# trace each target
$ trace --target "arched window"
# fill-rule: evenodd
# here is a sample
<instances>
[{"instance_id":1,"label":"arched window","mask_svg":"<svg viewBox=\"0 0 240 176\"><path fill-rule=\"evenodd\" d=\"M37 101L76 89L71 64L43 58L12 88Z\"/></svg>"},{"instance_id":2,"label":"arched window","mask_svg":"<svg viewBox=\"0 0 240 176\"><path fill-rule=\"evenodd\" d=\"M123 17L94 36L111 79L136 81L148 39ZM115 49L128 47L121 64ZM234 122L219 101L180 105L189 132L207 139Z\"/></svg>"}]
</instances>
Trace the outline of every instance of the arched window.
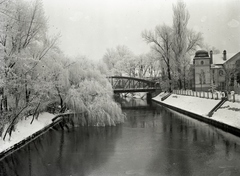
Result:
<instances>
[{"instance_id":1,"label":"arched window","mask_svg":"<svg viewBox=\"0 0 240 176\"><path fill-rule=\"evenodd\" d=\"M223 70L219 70L219 76L223 76L224 73Z\"/></svg>"},{"instance_id":2,"label":"arched window","mask_svg":"<svg viewBox=\"0 0 240 176\"><path fill-rule=\"evenodd\" d=\"M205 72L202 72L203 82L203 84L206 84L206 81Z\"/></svg>"},{"instance_id":3,"label":"arched window","mask_svg":"<svg viewBox=\"0 0 240 176\"><path fill-rule=\"evenodd\" d=\"M206 79L204 70L201 70L201 73L199 75L199 80L200 84L206 84Z\"/></svg>"},{"instance_id":4,"label":"arched window","mask_svg":"<svg viewBox=\"0 0 240 176\"><path fill-rule=\"evenodd\" d=\"M204 61L201 61L201 65L204 65Z\"/></svg>"}]
</instances>

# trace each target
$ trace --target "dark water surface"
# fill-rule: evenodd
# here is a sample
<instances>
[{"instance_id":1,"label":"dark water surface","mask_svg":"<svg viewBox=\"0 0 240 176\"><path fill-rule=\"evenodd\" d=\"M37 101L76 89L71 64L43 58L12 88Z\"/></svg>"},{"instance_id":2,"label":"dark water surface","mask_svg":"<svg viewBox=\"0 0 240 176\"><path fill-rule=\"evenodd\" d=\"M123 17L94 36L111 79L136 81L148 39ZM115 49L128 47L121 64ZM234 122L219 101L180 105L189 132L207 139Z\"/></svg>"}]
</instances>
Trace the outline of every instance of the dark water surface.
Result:
<instances>
[{"instance_id":1,"label":"dark water surface","mask_svg":"<svg viewBox=\"0 0 240 176\"><path fill-rule=\"evenodd\" d=\"M128 118L125 123L116 127L97 128L93 127L87 128L80 127L72 129L70 131L58 129L59 130L51 130L16 152L10 155L0 162L0 176L11 176L120 176L124 175L163 176L240 176L240 138L234 136L209 125L200 122L157 105L153 104L152 107L147 107L144 101L139 100L137 101L123 101L122 106Z\"/></svg>"}]
</instances>

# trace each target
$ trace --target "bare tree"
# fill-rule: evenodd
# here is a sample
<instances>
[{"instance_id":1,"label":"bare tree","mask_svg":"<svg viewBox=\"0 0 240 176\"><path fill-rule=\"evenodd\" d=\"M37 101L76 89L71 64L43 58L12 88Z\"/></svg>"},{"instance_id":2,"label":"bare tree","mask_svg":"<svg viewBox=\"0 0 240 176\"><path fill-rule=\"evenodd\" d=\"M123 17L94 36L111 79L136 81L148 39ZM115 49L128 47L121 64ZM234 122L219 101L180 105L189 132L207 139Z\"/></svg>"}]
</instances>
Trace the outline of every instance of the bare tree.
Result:
<instances>
[{"instance_id":1,"label":"bare tree","mask_svg":"<svg viewBox=\"0 0 240 176\"><path fill-rule=\"evenodd\" d=\"M178 75L178 85L180 89L183 87L182 78L186 75L185 71L184 71L186 67L185 63L189 63L182 60L187 57L188 57L187 54L190 54L196 51L197 47L197 46L201 46L202 42L202 37L201 33L198 33L192 30L188 30L187 27L188 22L190 17L189 13L184 2L180 0L181 1L178 1L176 7L174 4L173 7L173 14L174 12L173 19L173 41L172 48L176 62L176 68Z\"/></svg>"},{"instance_id":2,"label":"bare tree","mask_svg":"<svg viewBox=\"0 0 240 176\"><path fill-rule=\"evenodd\" d=\"M240 62L239 60L234 64L227 63L223 65L223 66L225 73L225 90L229 91L234 89L235 84L240 84Z\"/></svg>"},{"instance_id":3,"label":"bare tree","mask_svg":"<svg viewBox=\"0 0 240 176\"><path fill-rule=\"evenodd\" d=\"M151 48L157 53L159 54L159 59L164 61L165 65L166 63L167 71L167 75L169 83L168 89L171 91L172 83L171 67L172 63L172 55L171 51L172 39L172 28L166 25L161 25L163 26L157 26L154 31L148 31L146 30L142 32L142 36L147 43L150 44L151 44Z\"/></svg>"}]
</instances>

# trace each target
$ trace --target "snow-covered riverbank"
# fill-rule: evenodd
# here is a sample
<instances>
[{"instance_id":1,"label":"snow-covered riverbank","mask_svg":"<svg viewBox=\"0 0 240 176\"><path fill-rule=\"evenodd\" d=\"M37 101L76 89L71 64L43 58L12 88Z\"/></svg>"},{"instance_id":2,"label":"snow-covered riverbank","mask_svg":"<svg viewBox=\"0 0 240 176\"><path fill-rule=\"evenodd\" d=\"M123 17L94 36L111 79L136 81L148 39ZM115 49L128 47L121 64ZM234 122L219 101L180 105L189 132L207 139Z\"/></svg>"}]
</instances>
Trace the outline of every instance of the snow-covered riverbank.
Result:
<instances>
[{"instance_id":1,"label":"snow-covered riverbank","mask_svg":"<svg viewBox=\"0 0 240 176\"><path fill-rule=\"evenodd\" d=\"M215 120L223 123L240 129L240 103L235 103L227 101L223 106L214 113L212 117L208 117L207 114L217 105L220 100L216 100L196 97L188 96L173 94L163 101L160 99L165 95L160 94L152 99L153 100L185 110L202 116L203 117ZM46 112L41 114L40 113L38 120L34 120L33 124L30 124L32 118L31 116L26 119L19 122L16 127L15 131L13 131L10 140L8 135L4 142L0 136L0 153L7 149L11 148L13 146L23 140L52 123L52 119L55 115Z\"/></svg>"},{"instance_id":2,"label":"snow-covered riverbank","mask_svg":"<svg viewBox=\"0 0 240 176\"><path fill-rule=\"evenodd\" d=\"M215 112L212 117L208 117L207 114L218 104L220 100L216 100L189 96L173 94L163 101L161 101L161 99L163 95L161 94L153 98L153 100L182 109L186 111L194 113L202 116L206 118L212 119L219 122L235 127L240 129L240 103L236 103L230 102L228 101L223 104L222 107Z\"/></svg>"},{"instance_id":3,"label":"snow-covered riverbank","mask_svg":"<svg viewBox=\"0 0 240 176\"><path fill-rule=\"evenodd\" d=\"M56 115L45 112L39 115L38 120L34 120L32 124L30 124L31 120L32 120L32 116L29 117L25 120L20 121L17 125L15 131L12 132L12 135L10 139L8 135L5 140L4 142L0 136L0 153L9 148L10 148L16 144L30 136L38 131L42 129L48 125L52 123L52 118Z\"/></svg>"}]
</instances>

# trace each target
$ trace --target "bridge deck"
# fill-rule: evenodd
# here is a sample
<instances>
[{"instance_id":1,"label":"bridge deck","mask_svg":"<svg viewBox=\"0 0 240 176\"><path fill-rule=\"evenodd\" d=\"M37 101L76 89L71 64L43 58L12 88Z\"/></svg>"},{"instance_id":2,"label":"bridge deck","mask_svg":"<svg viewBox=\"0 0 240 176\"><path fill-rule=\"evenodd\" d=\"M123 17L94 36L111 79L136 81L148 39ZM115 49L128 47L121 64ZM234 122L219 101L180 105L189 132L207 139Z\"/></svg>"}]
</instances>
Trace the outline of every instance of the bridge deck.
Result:
<instances>
[{"instance_id":1,"label":"bridge deck","mask_svg":"<svg viewBox=\"0 0 240 176\"><path fill-rule=\"evenodd\" d=\"M130 92L128 93L133 92L154 92L158 89L156 88L136 88L138 89L134 88L126 88L124 89L114 89L114 93L125 93Z\"/></svg>"}]
</instances>

